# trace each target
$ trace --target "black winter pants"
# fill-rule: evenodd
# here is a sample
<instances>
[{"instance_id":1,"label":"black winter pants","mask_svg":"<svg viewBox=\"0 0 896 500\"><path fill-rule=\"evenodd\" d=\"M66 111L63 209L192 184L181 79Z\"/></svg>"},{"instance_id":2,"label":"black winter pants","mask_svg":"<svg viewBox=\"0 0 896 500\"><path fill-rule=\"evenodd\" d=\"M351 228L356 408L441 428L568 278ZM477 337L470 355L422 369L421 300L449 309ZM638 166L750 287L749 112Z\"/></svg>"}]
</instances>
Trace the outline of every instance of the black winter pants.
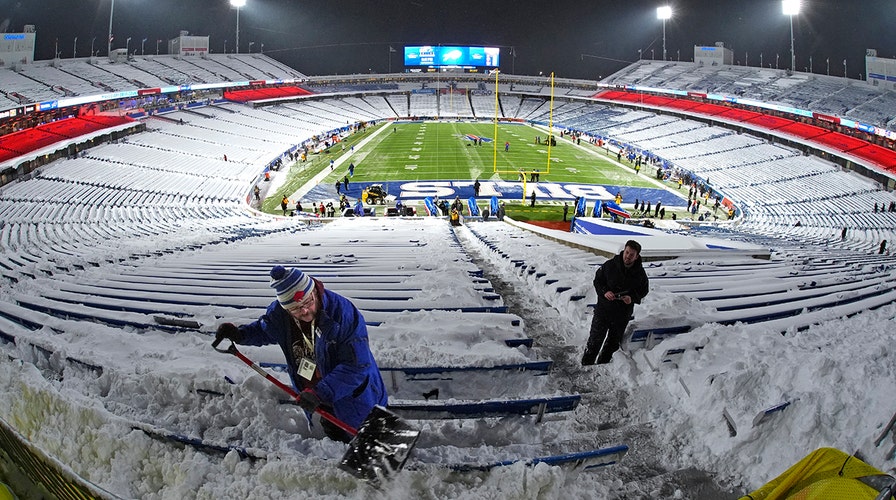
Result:
<instances>
[{"instance_id":1,"label":"black winter pants","mask_svg":"<svg viewBox=\"0 0 896 500\"><path fill-rule=\"evenodd\" d=\"M600 364L609 363L613 354L619 349L627 325L631 317L628 313L611 312L596 310L592 322L589 337L582 360L582 365Z\"/></svg>"}]
</instances>

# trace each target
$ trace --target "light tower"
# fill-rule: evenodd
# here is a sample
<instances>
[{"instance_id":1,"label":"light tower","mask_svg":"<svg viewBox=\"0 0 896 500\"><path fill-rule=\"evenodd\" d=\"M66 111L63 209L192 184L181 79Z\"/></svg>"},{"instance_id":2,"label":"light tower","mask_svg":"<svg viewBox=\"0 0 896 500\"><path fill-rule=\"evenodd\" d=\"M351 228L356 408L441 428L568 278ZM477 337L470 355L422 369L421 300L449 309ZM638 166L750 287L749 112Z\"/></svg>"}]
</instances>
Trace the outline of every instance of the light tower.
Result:
<instances>
[{"instance_id":1,"label":"light tower","mask_svg":"<svg viewBox=\"0 0 896 500\"><path fill-rule=\"evenodd\" d=\"M789 16L790 20L790 31L791 53L791 71L795 71L796 67L795 59L794 42L793 17L799 13L801 4L800 0L782 0L782 6L783 14Z\"/></svg>"},{"instance_id":2,"label":"light tower","mask_svg":"<svg viewBox=\"0 0 896 500\"><path fill-rule=\"evenodd\" d=\"M237 15L236 16L236 26L235 53L238 54L239 52L239 19L240 9L246 5L246 0L230 0L231 5L236 8Z\"/></svg>"},{"instance_id":3,"label":"light tower","mask_svg":"<svg viewBox=\"0 0 896 500\"><path fill-rule=\"evenodd\" d=\"M657 8L657 18L662 20L663 30L663 60L666 61L667 60L666 39L666 20L672 18L672 10L671 6L666 5Z\"/></svg>"},{"instance_id":4,"label":"light tower","mask_svg":"<svg viewBox=\"0 0 896 500\"><path fill-rule=\"evenodd\" d=\"M112 26L113 26L114 1L114 0L111 1L109 24L109 31L107 51L107 56L111 57L111 51L113 36Z\"/></svg>"}]
</instances>

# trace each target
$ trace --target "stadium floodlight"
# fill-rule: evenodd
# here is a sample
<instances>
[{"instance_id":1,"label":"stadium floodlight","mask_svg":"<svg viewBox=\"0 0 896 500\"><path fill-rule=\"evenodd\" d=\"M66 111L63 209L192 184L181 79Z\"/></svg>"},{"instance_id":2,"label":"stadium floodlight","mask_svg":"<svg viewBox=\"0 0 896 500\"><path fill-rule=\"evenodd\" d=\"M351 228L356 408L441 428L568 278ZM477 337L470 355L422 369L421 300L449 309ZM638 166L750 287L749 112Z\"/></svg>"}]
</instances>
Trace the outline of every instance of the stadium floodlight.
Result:
<instances>
[{"instance_id":1,"label":"stadium floodlight","mask_svg":"<svg viewBox=\"0 0 896 500\"><path fill-rule=\"evenodd\" d=\"M666 5L657 8L657 18L662 20L663 30L663 60L666 61L667 59L666 42L666 21L672 17L672 10L671 6Z\"/></svg>"},{"instance_id":2,"label":"stadium floodlight","mask_svg":"<svg viewBox=\"0 0 896 500\"><path fill-rule=\"evenodd\" d=\"M113 38L113 33L112 28L113 24L114 0L111 1L109 24L109 34L108 39L107 56L111 57L111 50Z\"/></svg>"},{"instance_id":3,"label":"stadium floodlight","mask_svg":"<svg viewBox=\"0 0 896 500\"><path fill-rule=\"evenodd\" d=\"M782 8L783 14L789 16L790 20L790 30L791 52L791 71L795 71L794 31L793 30L793 16L799 14L801 4L801 0L782 0Z\"/></svg>"},{"instance_id":4,"label":"stadium floodlight","mask_svg":"<svg viewBox=\"0 0 896 500\"><path fill-rule=\"evenodd\" d=\"M241 8L246 5L247 0L230 0L230 5L236 8L236 24L235 53L238 54L239 52L239 16Z\"/></svg>"}]
</instances>

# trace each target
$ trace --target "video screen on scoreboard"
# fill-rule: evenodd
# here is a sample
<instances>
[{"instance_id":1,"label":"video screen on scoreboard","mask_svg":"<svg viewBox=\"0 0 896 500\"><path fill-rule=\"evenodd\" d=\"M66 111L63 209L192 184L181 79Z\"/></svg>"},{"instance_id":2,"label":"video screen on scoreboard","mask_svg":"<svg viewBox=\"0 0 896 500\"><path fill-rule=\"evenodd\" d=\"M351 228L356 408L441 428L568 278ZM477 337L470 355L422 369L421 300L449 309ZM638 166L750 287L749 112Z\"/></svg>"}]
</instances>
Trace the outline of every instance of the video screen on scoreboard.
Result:
<instances>
[{"instance_id":1,"label":"video screen on scoreboard","mask_svg":"<svg viewBox=\"0 0 896 500\"><path fill-rule=\"evenodd\" d=\"M495 47L445 46L404 46L404 66L415 67L441 68L445 67L456 68L494 68L499 66L499 57L500 49Z\"/></svg>"}]
</instances>

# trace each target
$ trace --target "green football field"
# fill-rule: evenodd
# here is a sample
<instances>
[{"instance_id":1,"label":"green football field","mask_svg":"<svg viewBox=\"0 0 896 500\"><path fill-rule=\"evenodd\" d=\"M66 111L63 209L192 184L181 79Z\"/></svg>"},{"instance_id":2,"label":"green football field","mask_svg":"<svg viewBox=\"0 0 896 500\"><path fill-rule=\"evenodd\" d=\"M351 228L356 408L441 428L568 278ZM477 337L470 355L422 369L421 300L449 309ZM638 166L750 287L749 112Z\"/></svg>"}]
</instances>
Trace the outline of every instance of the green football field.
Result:
<instances>
[{"instance_id":1,"label":"green football field","mask_svg":"<svg viewBox=\"0 0 896 500\"><path fill-rule=\"evenodd\" d=\"M351 182L358 185L396 181L461 180L491 180L518 181L520 169L530 173L537 168L540 172L540 181L653 188L658 187L646 178L652 173L645 170L640 177L634 171L633 166L623 159L621 167L616 161L615 154L608 156L605 150L583 142L578 146L567 138L556 137L557 143L551 147L549 163L545 130L522 124L498 124L496 141L494 123L450 122L384 123L353 134L340 144L331 148L330 153L313 154L307 163L296 163L289 168L289 177L276 193L268 193L263 209L276 214L282 195L290 196L319 172L329 169L330 159L342 163L320 182L330 186L346 175L349 163L356 165ZM471 137L482 138L481 144L477 144ZM370 141L359 147L360 142L371 137ZM541 144L536 143L536 136L541 137ZM505 152L505 143L509 143L509 149Z\"/></svg>"}]
</instances>

